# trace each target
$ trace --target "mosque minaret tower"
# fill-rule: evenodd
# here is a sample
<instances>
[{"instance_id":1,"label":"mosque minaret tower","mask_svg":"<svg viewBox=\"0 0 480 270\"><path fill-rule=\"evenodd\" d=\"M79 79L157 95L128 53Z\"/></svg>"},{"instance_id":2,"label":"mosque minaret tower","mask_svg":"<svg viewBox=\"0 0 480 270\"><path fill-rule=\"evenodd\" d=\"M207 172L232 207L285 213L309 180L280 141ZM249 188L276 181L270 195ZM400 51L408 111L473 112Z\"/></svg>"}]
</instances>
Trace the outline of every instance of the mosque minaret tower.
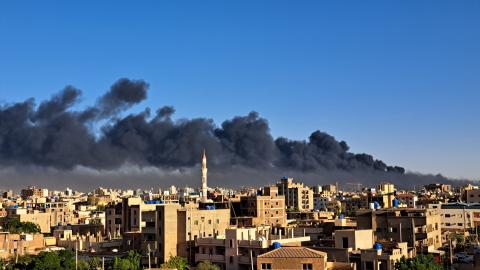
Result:
<instances>
[{"instance_id":1,"label":"mosque minaret tower","mask_svg":"<svg viewBox=\"0 0 480 270\"><path fill-rule=\"evenodd\" d=\"M201 196L201 201L203 202L207 202L207 159L205 149L203 152L202 165L201 173L202 171L202 177Z\"/></svg>"}]
</instances>

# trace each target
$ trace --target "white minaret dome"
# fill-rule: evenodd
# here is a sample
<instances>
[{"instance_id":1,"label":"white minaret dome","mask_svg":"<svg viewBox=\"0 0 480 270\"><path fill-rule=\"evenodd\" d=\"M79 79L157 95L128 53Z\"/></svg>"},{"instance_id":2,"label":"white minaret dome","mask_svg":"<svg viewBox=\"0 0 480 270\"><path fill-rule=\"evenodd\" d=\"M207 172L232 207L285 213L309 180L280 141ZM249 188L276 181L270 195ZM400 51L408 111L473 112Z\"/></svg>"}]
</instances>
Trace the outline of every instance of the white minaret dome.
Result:
<instances>
[{"instance_id":1,"label":"white minaret dome","mask_svg":"<svg viewBox=\"0 0 480 270\"><path fill-rule=\"evenodd\" d=\"M201 192L201 201L203 202L207 202L207 158L205 148L203 152L202 163L202 167L201 171L202 175L201 181L202 179Z\"/></svg>"}]
</instances>

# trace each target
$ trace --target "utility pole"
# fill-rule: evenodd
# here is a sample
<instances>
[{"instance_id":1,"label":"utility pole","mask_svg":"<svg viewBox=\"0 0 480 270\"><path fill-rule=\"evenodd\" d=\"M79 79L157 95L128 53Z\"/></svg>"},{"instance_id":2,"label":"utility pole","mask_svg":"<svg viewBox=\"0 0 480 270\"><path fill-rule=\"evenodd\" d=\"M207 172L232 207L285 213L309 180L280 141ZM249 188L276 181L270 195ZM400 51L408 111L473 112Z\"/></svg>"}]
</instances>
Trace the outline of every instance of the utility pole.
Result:
<instances>
[{"instance_id":1,"label":"utility pole","mask_svg":"<svg viewBox=\"0 0 480 270\"><path fill-rule=\"evenodd\" d=\"M151 268L151 251L150 244L147 245L148 255L148 269L150 270Z\"/></svg>"},{"instance_id":2,"label":"utility pole","mask_svg":"<svg viewBox=\"0 0 480 270\"><path fill-rule=\"evenodd\" d=\"M75 244L75 269L78 270L78 238Z\"/></svg>"},{"instance_id":3,"label":"utility pole","mask_svg":"<svg viewBox=\"0 0 480 270\"><path fill-rule=\"evenodd\" d=\"M251 270L254 270L253 255L253 253L251 249L250 251L250 256L251 266Z\"/></svg>"},{"instance_id":4,"label":"utility pole","mask_svg":"<svg viewBox=\"0 0 480 270\"><path fill-rule=\"evenodd\" d=\"M449 247L450 263L450 269L454 268L453 267L453 252L452 241L451 236L452 235L448 234L449 240Z\"/></svg>"}]
</instances>

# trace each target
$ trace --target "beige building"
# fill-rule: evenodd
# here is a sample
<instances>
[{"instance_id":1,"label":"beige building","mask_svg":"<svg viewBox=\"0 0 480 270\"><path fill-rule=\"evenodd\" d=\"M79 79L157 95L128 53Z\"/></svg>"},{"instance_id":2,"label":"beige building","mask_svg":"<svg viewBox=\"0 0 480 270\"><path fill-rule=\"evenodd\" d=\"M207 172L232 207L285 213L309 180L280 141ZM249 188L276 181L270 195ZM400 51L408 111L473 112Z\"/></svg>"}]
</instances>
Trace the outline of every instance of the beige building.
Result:
<instances>
[{"instance_id":1,"label":"beige building","mask_svg":"<svg viewBox=\"0 0 480 270\"><path fill-rule=\"evenodd\" d=\"M7 219L16 219L22 222L32 222L36 224L40 227L42 233L50 233L53 226L62 225L73 223L74 219L73 213L68 206L64 203L60 203L47 203L35 204L28 207L30 208L23 208L13 207L7 209Z\"/></svg>"},{"instance_id":2,"label":"beige building","mask_svg":"<svg viewBox=\"0 0 480 270\"><path fill-rule=\"evenodd\" d=\"M477 228L480 224L480 204L474 203L475 204L459 203L446 203L444 204L430 204L428 207L431 209L437 209L440 213L441 223L441 227L443 234L443 241L446 241L446 234L449 232L469 232L473 229Z\"/></svg>"},{"instance_id":3,"label":"beige building","mask_svg":"<svg viewBox=\"0 0 480 270\"><path fill-rule=\"evenodd\" d=\"M346 229L344 230L335 230L334 234L335 246L337 248L343 248L353 250L365 249L369 249L373 247L374 242L373 235L373 231L370 229L362 230Z\"/></svg>"},{"instance_id":4,"label":"beige building","mask_svg":"<svg viewBox=\"0 0 480 270\"><path fill-rule=\"evenodd\" d=\"M395 187L392 183L384 182L378 185L377 193L378 192L380 194L390 194L395 192Z\"/></svg>"},{"instance_id":5,"label":"beige building","mask_svg":"<svg viewBox=\"0 0 480 270\"><path fill-rule=\"evenodd\" d=\"M480 203L480 189L472 189L468 190L464 190L464 201L467 203Z\"/></svg>"},{"instance_id":6,"label":"beige building","mask_svg":"<svg viewBox=\"0 0 480 270\"><path fill-rule=\"evenodd\" d=\"M360 252L360 270L395 270L395 263L399 261L402 257L411 258L413 255L412 251L408 251L408 244L404 242L403 243L387 242L380 243L382 247L377 249L373 248L367 249L362 249Z\"/></svg>"},{"instance_id":7,"label":"beige building","mask_svg":"<svg viewBox=\"0 0 480 270\"><path fill-rule=\"evenodd\" d=\"M257 269L262 270L277 269L322 270L327 270L327 254L323 252L303 247L280 247L282 248L275 249L259 256L257 260Z\"/></svg>"},{"instance_id":8,"label":"beige building","mask_svg":"<svg viewBox=\"0 0 480 270\"><path fill-rule=\"evenodd\" d=\"M196 239L195 243L198 251L195 255L195 261L198 262L208 260L224 269L232 270L249 269L253 266L257 265L257 257L271 249L274 244L285 246L300 246L302 242L310 241L310 237L303 234L297 235L292 228L272 228L268 226L257 228L237 228L233 227L226 230L225 236L221 237L200 238Z\"/></svg>"},{"instance_id":9,"label":"beige building","mask_svg":"<svg viewBox=\"0 0 480 270\"><path fill-rule=\"evenodd\" d=\"M0 259L7 259L13 257L18 253L19 256L28 255L36 255L41 251L45 249L45 245L44 236L41 234L21 234L23 235L15 234L11 234L7 232L0 232Z\"/></svg>"},{"instance_id":10,"label":"beige building","mask_svg":"<svg viewBox=\"0 0 480 270\"><path fill-rule=\"evenodd\" d=\"M177 204L167 204L157 206L156 213L156 246L150 246L157 251L155 253L160 263L166 260L173 256L180 256L189 258L193 260L195 252L194 247L194 243L196 239L221 237L225 235L225 231L230 225L230 209L196 208L187 206L182 208Z\"/></svg>"},{"instance_id":11,"label":"beige building","mask_svg":"<svg viewBox=\"0 0 480 270\"><path fill-rule=\"evenodd\" d=\"M301 211L308 211L314 208L313 190L306 186L302 183L293 182L293 178L282 178L280 182L277 183L278 191L279 195L284 195L287 208L291 209L295 209Z\"/></svg>"},{"instance_id":12,"label":"beige building","mask_svg":"<svg viewBox=\"0 0 480 270\"><path fill-rule=\"evenodd\" d=\"M284 196L279 195L276 193L270 193L273 195L267 195L241 196L238 205L238 212L235 217L232 217L233 223L239 226L260 226L264 225L275 226L282 226L286 225L286 217L287 219L285 204L285 200Z\"/></svg>"},{"instance_id":13,"label":"beige building","mask_svg":"<svg viewBox=\"0 0 480 270\"><path fill-rule=\"evenodd\" d=\"M419 209L397 208L390 209L368 210L361 210L357 211L357 229L371 229L374 231L375 241L392 239L398 242L408 242L409 247L416 247L418 249L422 248L426 251L430 252L439 248L442 246L441 231L441 220L439 211L436 209Z\"/></svg>"}]
</instances>

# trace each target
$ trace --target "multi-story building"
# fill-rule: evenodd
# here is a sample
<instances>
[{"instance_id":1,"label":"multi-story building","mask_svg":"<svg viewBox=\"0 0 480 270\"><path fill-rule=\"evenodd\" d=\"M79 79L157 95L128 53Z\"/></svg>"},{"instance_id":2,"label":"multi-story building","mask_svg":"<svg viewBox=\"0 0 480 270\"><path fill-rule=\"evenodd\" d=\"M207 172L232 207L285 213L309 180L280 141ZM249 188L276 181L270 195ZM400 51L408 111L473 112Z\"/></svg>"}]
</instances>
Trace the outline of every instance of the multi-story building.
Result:
<instances>
[{"instance_id":1,"label":"multi-story building","mask_svg":"<svg viewBox=\"0 0 480 270\"><path fill-rule=\"evenodd\" d=\"M435 183L437 184L431 184L427 185L424 187L427 192L437 193L441 193L450 192L451 190L451 185L443 184Z\"/></svg>"},{"instance_id":2,"label":"multi-story building","mask_svg":"<svg viewBox=\"0 0 480 270\"><path fill-rule=\"evenodd\" d=\"M187 206L181 207L177 204L165 204L157 206L156 213L156 242L157 246L151 246L151 248L156 250L155 254L160 262L167 260L172 256L181 256L193 259L195 253L194 240L201 238L222 237L225 233L226 228L230 226L230 208L218 208L210 205L200 206L200 208Z\"/></svg>"},{"instance_id":3,"label":"multi-story building","mask_svg":"<svg viewBox=\"0 0 480 270\"><path fill-rule=\"evenodd\" d=\"M322 188L322 192L328 192L332 194L338 193L337 192L337 185L330 184L328 185L323 185Z\"/></svg>"},{"instance_id":4,"label":"multi-story building","mask_svg":"<svg viewBox=\"0 0 480 270\"><path fill-rule=\"evenodd\" d=\"M291 209L295 209L301 211L305 211L312 210L314 205L313 204L313 190L308 187L305 187L303 183L299 183L293 182L293 178L285 178L287 177L281 179L281 181L277 183L278 191L280 195L284 195L287 208Z\"/></svg>"},{"instance_id":5,"label":"multi-story building","mask_svg":"<svg viewBox=\"0 0 480 270\"><path fill-rule=\"evenodd\" d=\"M392 239L398 242L408 242L409 246L424 250L429 252L437 249L442 246L441 231L441 223L440 214L437 209L418 209L396 208L389 209L367 210L357 210L357 229L372 229L374 232L375 240L388 240Z\"/></svg>"},{"instance_id":6,"label":"multi-story building","mask_svg":"<svg viewBox=\"0 0 480 270\"><path fill-rule=\"evenodd\" d=\"M377 192L380 194L390 194L395 192L395 187L392 183L384 182L382 184L381 182L378 186Z\"/></svg>"},{"instance_id":7,"label":"multi-story building","mask_svg":"<svg viewBox=\"0 0 480 270\"><path fill-rule=\"evenodd\" d=\"M25 189L22 189L21 192L21 196L23 199L34 198L48 197L48 189L39 188L34 186L30 186Z\"/></svg>"},{"instance_id":8,"label":"multi-story building","mask_svg":"<svg viewBox=\"0 0 480 270\"><path fill-rule=\"evenodd\" d=\"M408 193L398 193L396 196L396 197L402 205L403 206L407 208L416 208L417 206L418 196L414 194Z\"/></svg>"},{"instance_id":9,"label":"multi-story building","mask_svg":"<svg viewBox=\"0 0 480 270\"><path fill-rule=\"evenodd\" d=\"M468 190L464 190L464 195L463 195L465 203L480 203L480 189L466 189Z\"/></svg>"},{"instance_id":10,"label":"multi-story building","mask_svg":"<svg viewBox=\"0 0 480 270\"><path fill-rule=\"evenodd\" d=\"M438 209L440 212L441 221L441 225L442 232L466 232L476 228L480 225L480 203L466 204L468 203L447 203L443 204L433 204L429 205L429 208L434 209Z\"/></svg>"},{"instance_id":11,"label":"multi-story building","mask_svg":"<svg viewBox=\"0 0 480 270\"><path fill-rule=\"evenodd\" d=\"M282 195L278 195L277 192L271 192L272 187L267 187L264 191L264 195L258 195L244 196L240 197L239 202L233 203L235 206L235 215L232 219L233 223L240 227L245 226L260 226L265 225L278 226L282 226L286 225L286 218L285 197Z\"/></svg>"},{"instance_id":12,"label":"multi-story building","mask_svg":"<svg viewBox=\"0 0 480 270\"><path fill-rule=\"evenodd\" d=\"M300 246L302 242L310 241L310 237L303 234L299 235L295 234L293 228L272 228L268 225L263 227L249 228L238 228L234 227L226 229L224 237L220 238L219 237L199 238L195 241L198 252L195 255L195 261L198 262L207 260L218 265L223 269L235 270L244 269L249 269L253 265L257 265L257 257L262 254L269 251L274 243L285 246Z\"/></svg>"}]
</instances>

